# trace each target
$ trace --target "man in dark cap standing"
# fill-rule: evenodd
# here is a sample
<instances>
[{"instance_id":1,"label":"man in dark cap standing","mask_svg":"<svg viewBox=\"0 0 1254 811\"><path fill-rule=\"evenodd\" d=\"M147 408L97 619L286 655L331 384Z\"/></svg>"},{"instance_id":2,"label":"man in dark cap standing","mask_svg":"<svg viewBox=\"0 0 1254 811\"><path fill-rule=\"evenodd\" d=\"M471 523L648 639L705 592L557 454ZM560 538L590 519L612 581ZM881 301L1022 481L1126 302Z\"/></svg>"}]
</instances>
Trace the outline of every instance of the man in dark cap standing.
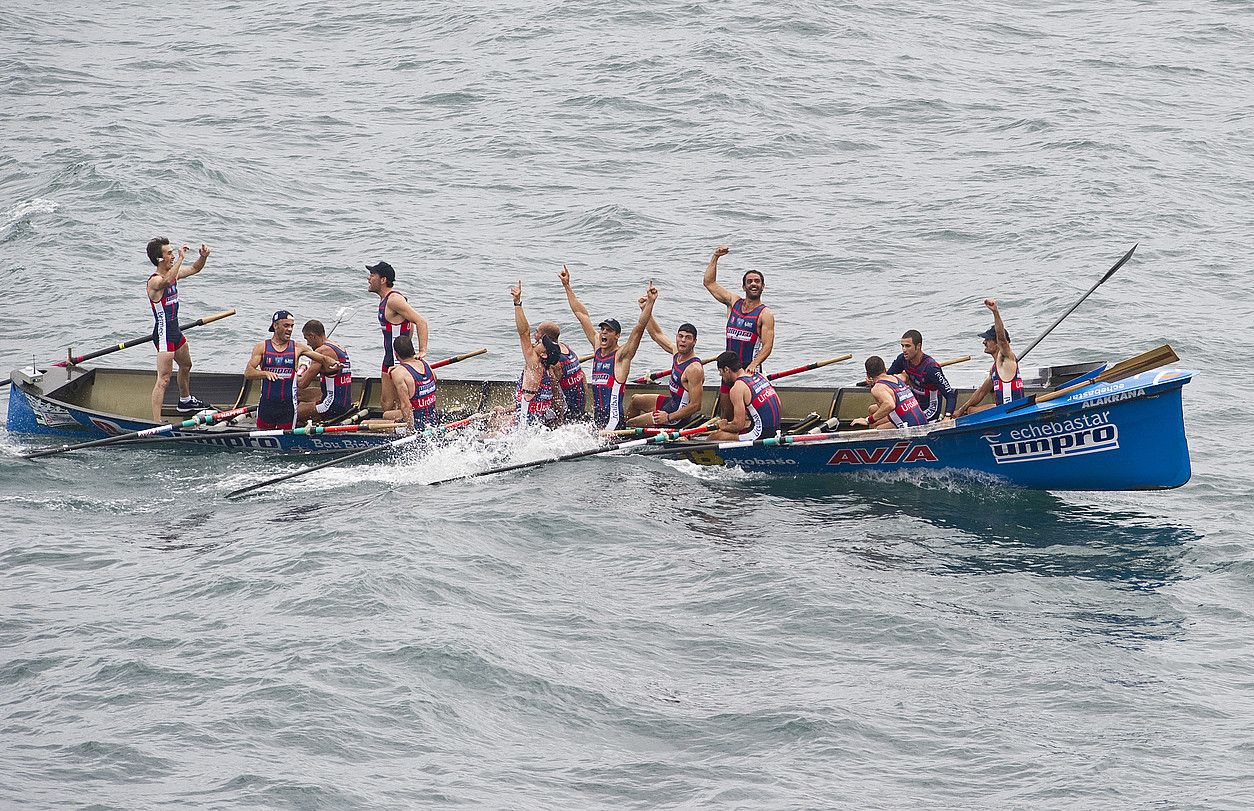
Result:
<instances>
[{"instance_id":1,"label":"man in dark cap standing","mask_svg":"<svg viewBox=\"0 0 1254 811\"><path fill-rule=\"evenodd\" d=\"M993 363L988 374L982 384L953 415L957 417L1007 403L1024 397L1023 385L1016 354L1011 350L1009 334L1004 326L995 299L984 299L984 305L993 313L994 325L980 335L984 343L984 352L993 357ZM991 391L995 393L996 400L993 405L977 406Z\"/></svg>"},{"instance_id":2,"label":"man in dark cap standing","mask_svg":"<svg viewBox=\"0 0 1254 811\"><path fill-rule=\"evenodd\" d=\"M406 297L393 289L397 273L389 263L381 261L376 264L367 266L369 290L379 296L378 319L383 336L384 350L382 368L381 404L384 411L400 408L399 398L390 371L396 363L393 350L394 339L403 335L417 336L417 359L425 358L428 338L428 321L410 305Z\"/></svg>"}]
</instances>

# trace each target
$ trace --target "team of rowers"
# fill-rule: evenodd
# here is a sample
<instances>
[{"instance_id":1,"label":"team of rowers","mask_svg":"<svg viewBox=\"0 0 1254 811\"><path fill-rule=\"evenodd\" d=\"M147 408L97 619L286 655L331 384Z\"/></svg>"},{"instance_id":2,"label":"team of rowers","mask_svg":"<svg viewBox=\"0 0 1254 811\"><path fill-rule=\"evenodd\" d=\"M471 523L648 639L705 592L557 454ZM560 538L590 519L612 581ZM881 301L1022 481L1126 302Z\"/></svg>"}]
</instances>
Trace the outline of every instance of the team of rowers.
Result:
<instances>
[{"instance_id":1,"label":"team of rowers","mask_svg":"<svg viewBox=\"0 0 1254 811\"><path fill-rule=\"evenodd\" d=\"M591 391L591 422L607 432L628 427L681 426L703 414L704 367L696 353L697 329L690 323L680 324L672 340L652 316L659 290L651 284L638 300L640 316L624 340L620 323L611 317L596 324L572 288L570 271L564 266L559 274L569 305L593 351L590 375L585 375L578 354L562 340L559 324L548 319L532 328L523 309L521 280L512 290L514 319L523 361L513 409L498 409L492 420L496 426L537 424L549 427L589 417L586 393ZM268 338L255 344L244 373L247 379L262 381L256 424L263 429L291 428L309 421L330 422L346 417L354 407L350 397L353 368L347 349L331 340L323 324L313 319L302 326L303 343L292 339L295 322L290 312L281 309L272 315ZM994 299L984 300L995 321L980 337L993 362L985 381L962 406L939 364L923 351L922 335L912 328L901 336L901 352L890 366L876 355L865 361L866 380L873 399L866 418L854 422L874 428L920 425L977 411L990 391L998 405L1024 396L1018 363ZM780 398L761 368L775 347L774 313L761 301L766 283L762 271L748 270L741 278L742 296L732 292L717 281L718 261L730 251L721 245L713 253L704 272L703 285L726 308L725 351L715 359L721 382L717 425L708 438L749 440L774 435L781 426ZM438 379L426 357L429 323L395 287L396 272L388 262L366 266L368 290L378 296L378 321L383 338L381 403L384 421L401 422L411 431L436 424ZM209 407L190 394L191 352L178 326L178 281L202 271L212 251L203 243L193 264L183 266L190 247L175 248L160 236L147 243L147 256L155 268L147 282L157 353L157 379L151 399L154 421L162 422L161 408L174 366L178 365L179 413L193 413ZM624 394L632 363L645 333L673 357L666 394Z\"/></svg>"}]
</instances>

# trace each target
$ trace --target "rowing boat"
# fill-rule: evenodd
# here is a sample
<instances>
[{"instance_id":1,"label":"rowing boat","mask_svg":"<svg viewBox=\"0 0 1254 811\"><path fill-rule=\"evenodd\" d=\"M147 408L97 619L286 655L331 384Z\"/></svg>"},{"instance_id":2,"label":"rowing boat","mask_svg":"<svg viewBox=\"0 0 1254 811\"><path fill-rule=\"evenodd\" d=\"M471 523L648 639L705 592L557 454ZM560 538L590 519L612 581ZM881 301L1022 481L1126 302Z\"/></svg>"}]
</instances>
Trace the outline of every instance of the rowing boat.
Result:
<instances>
[{"instance_id":1,"label":"rowing boat","mask_svg":"<svg viewBox=\"0 0 1254 811\"><path fill-rule=\"evenodd\" d=\"M154 375L151 369L88 368L79 364L12 371L6 428L11 434L28 434L72 440L121 435L159 426L151 420L150 396ZM395 440L395 435L360 433L326 434L307 436L241 436L253 424L248 416L211 429L173 430L167 436L195 435L197 444L234 450L297 453L319 453L358 450ZM775 386L781 399L784 432L817 424L834 417L844 421L865 416L871 399L866 387L837 387ZM442 377L438 388L442 423L499 407L513 408L516 380L479 380ZM257 403L260 385L237 374L197 372L194 378L195 394L218 409L238 409ZM1025 380L1029 393L1044 391L1097 367L1097 363L1041 368ZM376 378L354 378L352 401L378 414L380 381ZM171 425L185 417L175 411L176 388L170 387L162 414ZM627 393L662 393L665 388L656 384L628 385ZM705 403L717 403L717 386L706 387Z\"/></svg>"}]
</instances>

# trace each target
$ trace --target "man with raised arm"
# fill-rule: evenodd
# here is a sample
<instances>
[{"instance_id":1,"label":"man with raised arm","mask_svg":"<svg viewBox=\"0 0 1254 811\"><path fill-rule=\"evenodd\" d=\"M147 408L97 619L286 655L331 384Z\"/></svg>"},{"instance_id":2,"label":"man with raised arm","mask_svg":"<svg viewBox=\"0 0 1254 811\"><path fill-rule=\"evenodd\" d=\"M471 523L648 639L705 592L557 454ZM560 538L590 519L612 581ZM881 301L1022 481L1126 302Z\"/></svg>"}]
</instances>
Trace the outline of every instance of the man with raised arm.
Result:
<instances>
[{"instance_id":1,"label":"man with raised arm","mask_svg":"<svg viewBox=\"0 0 1254 811\"><path fill-rule=\"evenodd\" d=\"M868 417L853 420L851 424L873 428L887 428L925 425L927 419L916 398L911 386L898 376L887 371L883 359L878 356L871 356L865 361L866 379L873 399L868 409Z\"/></svg>"},{"instance_id":2,"label":"man with raised arm","mask_svg":"<svg viewBox=\"0 0 1254 811\"><path fill-rule=\"evenodd\" d=\"M565 420L583 420L586 416L586 379L577 354L568 344L560 341L560 327L556 322L550 321L539 322L533 333L522 308L522 284L520 279L515 298L515 307L516 327L521 317L521 327L530 337L531 345L539 345L545 337L549 339L558 347L558 360L561 366L548 372L561 390L565 404Z\"/></svg>"},{"instance_id":3,"label":"man with raised arm","mask_svg":"<svg viewBox=\"0 0 1254 811\"><path fill-rule=\"evenodd\" d=\"M778 396L769 380L759 372L750 372L743 369L738 355L730 350L719 355L716 362L723 385L728 388L732 417L718 420L716 430L707 435L710 440L755 440L776 435L781 425L782 408Z\"/></svg>"},{"instance_id":4,"label":"man with raised arm","mask_svg":"<svg viewBox=\"0 0 1254 811\"><path fill-rule=\"evenodd\" d=\"M161 408L175 363L179 366L177 381L180 395L177 410L184 414L195 413L209 406L190 394L190 375L192 364L189 346L179 327L178 319L179 305L177 282L202 271L211 252L207 245L201 243L197 258L190 267L183 267L183 261L190 247L184 243L176 254L166 237L155 237L146 244L146 254L155 269L147 280L146 291L154 319L153 340L156 347L156 382L151 394L151 406L154 422L162 422Z\"/></svg>"},{"instance_id":5,"label":"man with raised arm","mask_svg":"<svg viewBox=\"0 0 1254 811\"><path fill-rule=\"evenodd\" d=\"M984 299L984 305L993 313L994 325L979 336L983 340L985 353L993 357L993 362L989 372L982 384L955 413L956 417L1004 404L1024 397L1023 385L1017 357L1011 348L1009 335L1004 326L995 299ZM995 404L982 406L978 405L991 390L995 395Z\"/></svg>"},{"instance_id":6,"label":"man with raised arm","mask_svg":"<svg viewBox=\"0 0 1254 811\"><path fill-rule=\"evenodd\" d=\"M922 349L923 340L920 331L910 329L903 334L900 343L902 351L888 368L887 373L891 375L904 375L928 421L947 419L952 416L956 408L957 392L947 379L939 363Z\"/></svg>"},{"instance_id":7,"label":"man with raised arm","mask_svg":"<svg viewBox=\"0 0 1254 811\"><path fill-rule=\"evenodd\" d=\"M690 323L680 324L673 343L662 330L655 318L651 317L647 326L648 333L655 342L673 357L667 395L634 394L628 406L627 425L636 427L681 425L694 415L701 414L705 376L702 363L695 353L697 334L695 326ZM646 305L646 298L641 298L639 302L642 308Z\"/></svg>"},{"instance_id":8,"label":"man with raised arm","mask_svg":"<svg viewBox=\"0 0 1254 811\"><path fill-rule=\"evenodd\" d=\"M622 398L630 371L631 362L638 349L658 294L657 289L651 285L646 294L646 301L638 321L626 340L620 344L621 325L613 318L600 321L595 330L587 310L572 289L569 270L564 264L559 276L565 290L569 305L594 350L591 384L593 399L593 419L596 429L617 430L624 426Z\"/></svg>"},{"instance_id":9,"label":"man with raised arm","mask_svg":"<svg viewBox=\"0 0 1254 811\"><path fill-rule=\"evenodd\" d=\"M416 358L423 359L427 353L428 321L410 305L406 297L393 289L396 277L395 271L389 263L381 261L372 266L366 266L368 273L368 289L379 296L378 321L382 332L384 348L382 372L381 407L386 411L401 408L400 399L389 371L395 364L393 345L395 338L411 334L417 338Z\"/></svg>"},{"instance_id":10,"label":"man with raised arm","mask_svg":"<svg viewBox=\"0 0 1254 811\"><path fill-rule=\"evenodd\" d=\"M718 259L730 252L726 245L719 245L714 251L704 273L703 284L714 298L727 307L726 338L726 350L736 353L743 369L751 373L757 372L773 350L775 331L774 313L760 301L765 287L764 276L759 270L746 271L741 278L744 297L739 297L718 283L716 276ZM727 388L720 386L720 413L727 417L729 404Z\"/></svg>"}]
</instances>

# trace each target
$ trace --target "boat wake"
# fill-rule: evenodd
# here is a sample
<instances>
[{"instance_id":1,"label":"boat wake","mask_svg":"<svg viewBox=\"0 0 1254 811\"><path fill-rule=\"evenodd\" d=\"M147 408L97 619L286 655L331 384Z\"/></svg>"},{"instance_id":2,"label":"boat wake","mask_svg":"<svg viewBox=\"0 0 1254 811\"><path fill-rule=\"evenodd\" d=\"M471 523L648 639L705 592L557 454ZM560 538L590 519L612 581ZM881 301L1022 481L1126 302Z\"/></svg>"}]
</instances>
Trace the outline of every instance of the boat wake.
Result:
<instances>
[{"instance_id":1,"label":"boat wake","mask_svg":"<svg viewBox=\"0 0 1254 811\"><path fill-rule=\"evenodd\" d=\"M37 214L53 213L58 207L56 202L43 198L34 198L22 202L0 213L0 234L6 234L10 229L28 218Z\"/></svg>"}]
</instances>

